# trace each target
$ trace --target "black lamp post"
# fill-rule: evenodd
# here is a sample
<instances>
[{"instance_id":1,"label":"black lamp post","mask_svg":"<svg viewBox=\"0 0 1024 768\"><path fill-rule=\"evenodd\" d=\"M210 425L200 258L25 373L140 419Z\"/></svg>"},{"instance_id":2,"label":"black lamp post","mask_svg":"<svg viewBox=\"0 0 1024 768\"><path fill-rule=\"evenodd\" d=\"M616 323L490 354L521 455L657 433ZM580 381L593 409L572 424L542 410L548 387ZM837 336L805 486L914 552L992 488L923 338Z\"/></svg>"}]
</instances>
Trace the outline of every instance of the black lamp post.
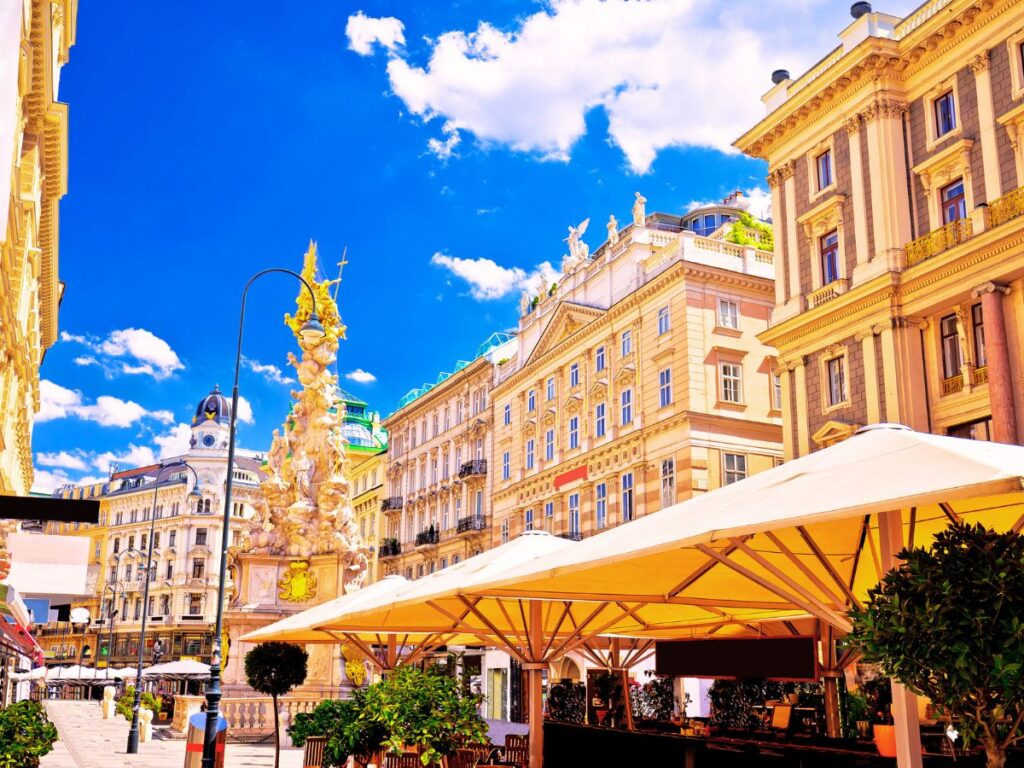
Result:
<instances>
[{"instance_id":1,"label":"black lamp post","mask_svg":"<svg viewBox=\"0 0 1024 768\"><path fill-rule=\"evenodd\" d=\"M229 536L233 472L235 449L236 415L239 395L238 384L240 369L246 298L249 289L255 280L269 273L282 273L290 275L299 280L309 292L312 302L312 313L299 331L304 340L310 341L322 339L326 335L316 312L316 296L308 282L296 272L281 268L270 268L253 275L243 288L229 423L228 464L229 469L226 482L221 552L220 556L216 616L209 682L206 692L207 707L202 762L202 768L215 768L216 745L219 715L219 705L222 695L220 682L221 670L221 644Z\"/></svg>"},{"instance_id":2,"label":"black lamp post","mask_svg":"<svg viewBox=\"0 0 1024 768\"><path fill-rule=\"evenodd\" d=\"M153 501L150 518L151 523L147 545L147 566L145 572L142 611L142 619L138 652L137 673L132 710L132 718L126 750L129 754L137 753L139 740L139 712L141 697L142 678L148 608L149 585L151 578L155 527L160 479L167 470L180 471L181 466L192 472L196 482L187 497L193 500L202 498L198 474L190 465L184 463L165 466L158 471L154 481Z\"/></svg>"},{"instance_id":3,"label":"black lamp post","mask_svg":"<svg viewBox=\"0 0 1024 768\"><path fill-rule=\"evenodd\" d=\"M114 626L114 618L118 612L116 608L117 590L119 583L121 587L122 596L125 591L124 584L119 577L120 572L121 558L128 553L139 555L143 554L138 549L132 548L127 548L116 554L115 563L114 579L104 587L104 593L107 589L111 589L111 601L110 608L108 612L110 624L109 633L106 673L105 677L109 678L109 671L111 666L113 654Z\"/></svg>"}]
</instances>

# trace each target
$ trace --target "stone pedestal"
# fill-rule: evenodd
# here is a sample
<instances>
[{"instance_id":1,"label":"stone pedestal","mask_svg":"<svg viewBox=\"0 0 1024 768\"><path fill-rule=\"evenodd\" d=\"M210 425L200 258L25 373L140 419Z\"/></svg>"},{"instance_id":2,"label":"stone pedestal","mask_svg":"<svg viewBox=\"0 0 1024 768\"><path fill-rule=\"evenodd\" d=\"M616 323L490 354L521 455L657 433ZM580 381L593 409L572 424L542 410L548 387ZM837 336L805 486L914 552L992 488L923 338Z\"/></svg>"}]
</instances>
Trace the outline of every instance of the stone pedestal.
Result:
<instances>
[{"instance_id":1,"label":"stone pedestal","mask_svg":"<svg viewBox=\"0 0 1024 768\"><path fill-rule=\"evenodd\" d=\"M335 555L315 555L305 558L253 553L237 555L234 573L238 581L234 598L225 609L225 626L229 639L228 659L223 672L223 687L225 697L254 695L244 676L244 656L255 644L239 641L241 636L293 614L344 595L344 575L342 557ZM309 657L306 683L294 690L295 694L314 693L329 697L346 697L353 687L346 678L340 644L311 644L306 646Z\"/></svg>"}]
</instances>

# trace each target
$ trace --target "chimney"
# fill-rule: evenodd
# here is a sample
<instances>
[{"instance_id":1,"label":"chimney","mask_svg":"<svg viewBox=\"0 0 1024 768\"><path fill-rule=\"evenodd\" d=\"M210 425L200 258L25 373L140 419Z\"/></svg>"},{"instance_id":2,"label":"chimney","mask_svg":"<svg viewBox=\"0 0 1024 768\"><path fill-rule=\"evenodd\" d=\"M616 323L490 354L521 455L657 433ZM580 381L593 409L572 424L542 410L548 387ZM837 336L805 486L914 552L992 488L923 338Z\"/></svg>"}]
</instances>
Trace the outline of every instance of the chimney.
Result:
<instances>
[{"instance_id":1,"label":"chimney","mask_svg":"<svg viewBox=\"0 0 1024 768\"><path fill-rule=\"evenodd\" d=\"M783 82L790 79L790 74L788 70L784 69L779 69L772 72L771 76L771 80L774 85L778 85Z\"/></svg>"},{"instance_id":2,"label":"chimney","mask_svg":"<svg viewBox=\"0 0 1024 768\"><path fill-rule=\"evenodd\" d=\"M851 16L856 20L869 13L872 11L872 6L870 2L862 1L853 3L850 9Z\"/></svg>"}]
</instances>

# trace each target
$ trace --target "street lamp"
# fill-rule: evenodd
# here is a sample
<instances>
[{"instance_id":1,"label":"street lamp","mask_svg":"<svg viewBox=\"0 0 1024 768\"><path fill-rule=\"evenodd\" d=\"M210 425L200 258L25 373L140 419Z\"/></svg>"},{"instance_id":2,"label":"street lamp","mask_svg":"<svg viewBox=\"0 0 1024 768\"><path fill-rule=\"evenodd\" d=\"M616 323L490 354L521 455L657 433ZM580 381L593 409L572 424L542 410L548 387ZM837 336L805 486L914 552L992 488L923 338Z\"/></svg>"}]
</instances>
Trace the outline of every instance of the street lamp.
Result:
<instances>
[{"instance_id":1,"label":"street lamp","mask_svg":"<svg viewBox=\"0 0 1024 768\"><path fill-rule=\"evenodd\" d=\"M304 341L311 342L324 338L325 332L316 311L316 296L310 284L296 272L281 268L270 268L253 275L243 288L229 423L228 464L229 469L226 480L222 542L220 557L216 617L209 683L206 692L207 707L202 762L202 768L215 768L216 745L219 715L219 704L222 696L220 684L221 664L221 643L229 535L233 473L231 469L234 465L236 418L239 395L238 387L247 292L255 280L269 273L283 273L293 276L301 282L309 293L312 301L312 312L298 332Z\"/></svg>"},{"instance_id":2,"label":"street lamp","mask_svg":"<svg viewBox=\"0 0 1024 768\"><path fill-rule=\"evenodd\" d=\"M153 500L150 518L151 522L146 550L147 554L147 566L145 572L140 635L137 666L137 676L132 708L132 718L126 750L129 754L137 753L139 740L139 712L141 697L142 677L148 607L149 585L151 577L155 527L157 515L157 505L160 480L166 470L180 471L182 465L195 476L195 483L187 498L194 501L202 498L198 473L189 465L185 463L180 465L174 464L163 467L158 471L154 480Z\"/></svg>"},{"instance_id":3,"label":"street lamp","mask_svg":"<svg viewBox=\"0 0 1024 768\"><path fill-rule=\"evenodd\" d=\"M113 642L114 618L118 612L116 609L117 589L118 584L122 584L122 596L125 592L124 583L119 580L118 576L120 573L121 558L128 553L132 553L135 555L142 555L142 551L132 547L123 550L116 555L115 562L114 579L104 587L104 594L107 589L111 589L111 597L110 610L108 611L110 623L109 634L106 673L105 677L109 679L109 671L113 654Z\"/></svg>"}]
</instances>

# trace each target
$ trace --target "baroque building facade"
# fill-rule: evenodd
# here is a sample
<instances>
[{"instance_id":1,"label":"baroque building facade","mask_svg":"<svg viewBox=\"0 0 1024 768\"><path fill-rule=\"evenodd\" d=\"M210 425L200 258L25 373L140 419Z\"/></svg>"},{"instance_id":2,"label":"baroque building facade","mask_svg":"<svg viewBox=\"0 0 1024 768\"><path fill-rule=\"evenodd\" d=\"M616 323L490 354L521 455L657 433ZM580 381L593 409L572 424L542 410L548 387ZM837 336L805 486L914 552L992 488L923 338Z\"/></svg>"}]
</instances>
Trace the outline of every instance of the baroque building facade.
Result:
<instances>
[{"instance_id":1,"label":"baroque building facade","mask_svg":"<svg viewBox=\"0 0 1024 768\"><path fill-rule=\"evenodd\" d=\"M47 532L90 537L90 565L96 573L94 594L74 605L89 609L90 622L86 631L68 636L66 627L43 625L38 635L49 663L75 661L126 666L137 663L142 614L147 614L146 660L149 664L156 646L162 653L162 661L193 659L209 663L212 651L226 475L230 401L216 388L198 402L192 422L191 448L185 455L167 458L154 465L112 472L108 482L90 486L62 488L56 495L66 498L98 498L101 504L99 524L47 523ZM236 450L233 478L231 542L237 544L247 527L258 499L262 456ZM201 498L193 500L190 495L198 477ZM149 582L148 605L142 602L146 578ZM146 561L151 548L153 565L147 575ZM152 541L148 537L156 515Z\"/></svg>"},{"instance_id":2,"label":"baroque building facade","mask_svg":"<svg viewBox=\"0 0 1024 768\"><path fill-rule=\"evenodd\" d=\"M846 437L864 423L901 422L917 430L1018 444L1024 419L1024 190L1024 5L1015 1L931 0L903 19L856 4L853 22L840 34L840 45L796 80L778 70L764 99L769 114L735 143L739 150L768 162L778 258L773 326L759 338L778 349L786 419L784 435L786 457L800 456Z\"/></svg>"},{"instance_id":3,"label":"baroque building facade","mask_svg":"<svg viewBox=\"0 0 1024 768\"><path fill-rule=\"evenodd\" d=\"M773 253L728 240L745 208L736 197L682 216L647 212L639 195L632 224L621 230L610 220L607 239L589 259L568 258L558 284L523 298L516 353L497 368L497 381L491 393L495 419L492 457L494 541L498 545L526 530L543 530L577 540L770 467L781 458L781 408L772 352L756 338L767 327L773 300ZM770 239L766 225L750 231Z\"/></svg>"},{"instance_id":4,"label":"baroque building facade","mask_svg":"<svg viewBox=\"0 0 1024 768\"><path fill-rule=\"evenodd\" d=\"M381 575L393 573L417 579L491 547L491 496L493 489L493 472L488 460L492 454L493 416L490 392L494 385L498 366L514 354L516 339L510 334L496 333L482 343L472 361L458 361L453 373L441 373L435 382L410 391L384 423L390 440L387 462L386 495L382 503L384 537L378 548Z\"/></svg>"},{"instance_id":5,"label":"baroque building facade","mask_svg":"<svg viewBox=\"0 0 1024 768\"><path fill-rule=\"evenodd\" d=\"M39 368L46 352L57 340L59 306L63 290L58 267L59 225L59 201L67 191L67 153L68 107L58 100L60 72L75 41L77 3L73 0L31 0L8 3L0 12L0 149L10 161L8 173L0 173L0 199L8 203L0 208L0 454L0 494L27 495L33 483L31 433L35 414L40 407Z\"/></svg>"}]
</instances>

